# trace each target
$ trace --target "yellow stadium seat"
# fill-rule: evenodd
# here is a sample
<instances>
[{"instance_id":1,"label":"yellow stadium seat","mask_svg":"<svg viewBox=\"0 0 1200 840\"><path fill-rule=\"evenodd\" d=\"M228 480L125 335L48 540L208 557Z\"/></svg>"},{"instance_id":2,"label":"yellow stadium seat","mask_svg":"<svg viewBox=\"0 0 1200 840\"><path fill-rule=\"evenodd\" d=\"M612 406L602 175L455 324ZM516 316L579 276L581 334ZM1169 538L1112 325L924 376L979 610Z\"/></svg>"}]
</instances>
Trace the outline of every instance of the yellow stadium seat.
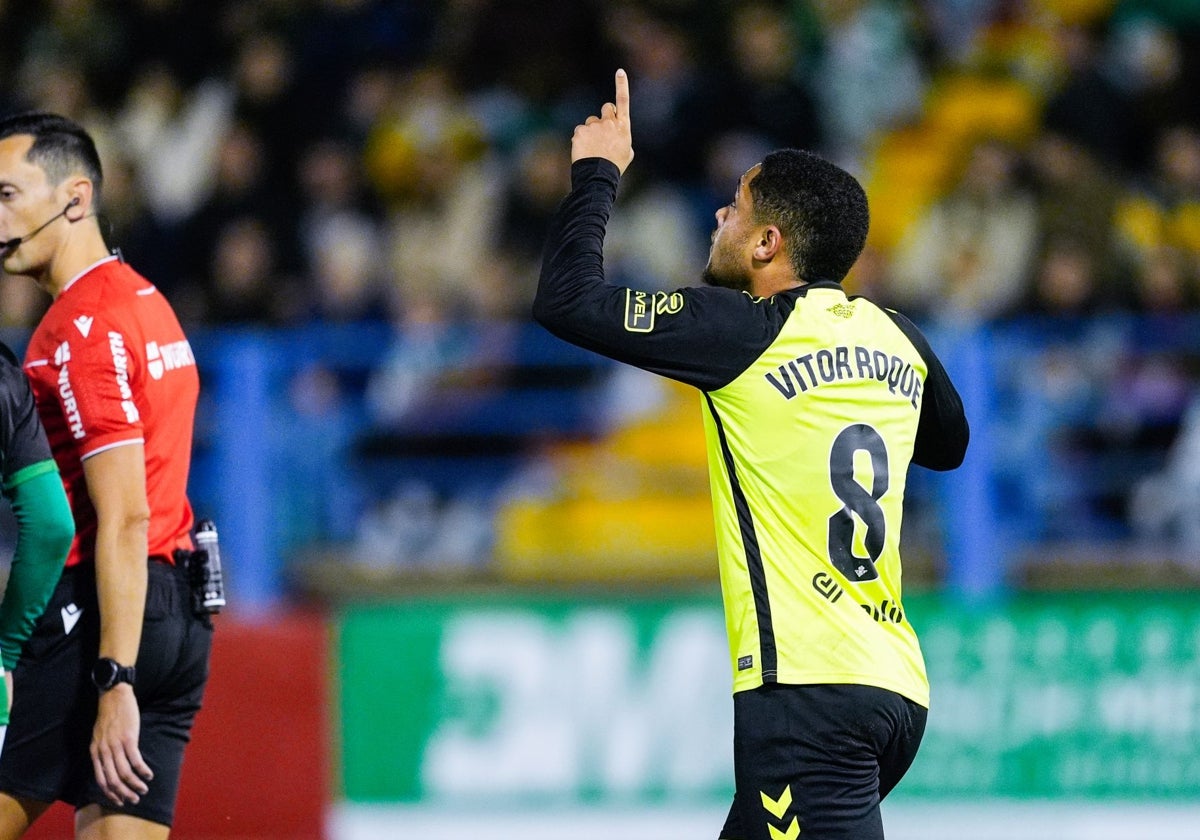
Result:
<instances>
[{"instance_id":1,"label":"yellow stadium seat","mask_svg":"<svg viewBox=\"0 0 1200 840\"><path fill-rule=\"evenodd\" d=\"M934 130L967 142L980 137L993 137L1020 143L1032 137L1039 128L1040 100L1027 86L1012 78L979 76L962 74L949 76L933 83L926 107L926 125Z\"/></svg>"}]
</instances>

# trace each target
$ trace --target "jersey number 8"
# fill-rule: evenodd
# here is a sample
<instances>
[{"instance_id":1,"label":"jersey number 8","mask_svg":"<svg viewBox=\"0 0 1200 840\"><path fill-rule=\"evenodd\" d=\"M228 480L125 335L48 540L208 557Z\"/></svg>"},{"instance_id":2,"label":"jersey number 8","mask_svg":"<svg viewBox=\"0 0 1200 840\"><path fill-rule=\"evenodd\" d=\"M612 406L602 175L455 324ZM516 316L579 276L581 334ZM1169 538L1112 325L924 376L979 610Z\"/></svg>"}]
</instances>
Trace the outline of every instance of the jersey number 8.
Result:
<instances>
[{"instance_id":1,"label":"jersey number 8","mask_svg":"<svg viewBox=\"0 0 1200 840\"><path fill-rule=\"evenodd\" d=\"M835 439L830 454L830 486L844 506L829 518L828 551L832 564L851 582L861 582L878 579L879 575L875 565L883 550L886 536L886 520L884 512L878 502L887 491L889 484L888 457L885 442L875 429L865 424L847 426ZM855 454L864 450L870 457L873 476L870 492L855 477ZM856 515L866 528L862 542L867 554L865 558L854 554Z\"/></svg>"}]
</instances>

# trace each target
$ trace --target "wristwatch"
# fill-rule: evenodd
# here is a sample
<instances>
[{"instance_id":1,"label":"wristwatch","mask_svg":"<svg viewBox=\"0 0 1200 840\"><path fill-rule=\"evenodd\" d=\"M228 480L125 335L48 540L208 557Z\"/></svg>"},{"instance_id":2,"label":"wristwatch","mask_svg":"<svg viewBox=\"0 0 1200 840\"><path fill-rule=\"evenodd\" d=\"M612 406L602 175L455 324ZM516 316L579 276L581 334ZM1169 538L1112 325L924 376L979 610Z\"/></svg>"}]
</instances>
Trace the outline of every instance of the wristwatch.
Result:
<instances>
[{"instance_id":1,"label":"wristwatch","mask_svg":"<svg viewBox=\"0 0 1200 840\"><path fill-rule=\"evenodd\" d=\"M93 667L91 674L92 681L101 692L108 691L118 684L123 682L135 685L135 666L122 666L113 659L105 657L100 657Z\"/></svg>"}]
</instances>

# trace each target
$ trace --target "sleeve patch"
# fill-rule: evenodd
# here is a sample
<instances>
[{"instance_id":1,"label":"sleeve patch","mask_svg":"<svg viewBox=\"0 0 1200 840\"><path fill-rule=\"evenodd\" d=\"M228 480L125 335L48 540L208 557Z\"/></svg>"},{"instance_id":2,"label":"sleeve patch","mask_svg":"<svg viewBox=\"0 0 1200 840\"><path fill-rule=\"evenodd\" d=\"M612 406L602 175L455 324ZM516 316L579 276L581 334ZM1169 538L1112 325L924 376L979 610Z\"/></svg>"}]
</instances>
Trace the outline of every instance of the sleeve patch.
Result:
<instances>
[{"instance_id":1,"label":"sleeve patch","mask_svg":"<svg viewBox=\"0 0 1200 840\"><path fill-rule=\"evenodd\" d=\"M630 332L648 333L654 329L655 313L649 293L632 289L627 289L626 294L625 321L625 329Z\"/></svg>"},{"instance_id":2,"label":"sleeve patch","mask_svg":"<svg viewBox=\"0 0 1200 840\"><path fill-rule=\"evenodd\" d=\"M683 310L683 295L678 292L659 292L653 293L631 289L626 289L625 326L626 331L646 333L653 331L657 315L673 315Z\"/></svg>"},{"instance_id":3,"label":"sleeve patch","mask_svg":"<svg viewBox=\"0 0 1200 840\"><path fill-rule=\"evenodd\" d=\"M127 421L131 424L137 423L140 419L139 412L133 399L133 394L129 382L128 357L125 346L123 335L116 331L108 331L109 344L115 375L116 384L121 400L120 404Z\"/></svg>"}]
</instances>

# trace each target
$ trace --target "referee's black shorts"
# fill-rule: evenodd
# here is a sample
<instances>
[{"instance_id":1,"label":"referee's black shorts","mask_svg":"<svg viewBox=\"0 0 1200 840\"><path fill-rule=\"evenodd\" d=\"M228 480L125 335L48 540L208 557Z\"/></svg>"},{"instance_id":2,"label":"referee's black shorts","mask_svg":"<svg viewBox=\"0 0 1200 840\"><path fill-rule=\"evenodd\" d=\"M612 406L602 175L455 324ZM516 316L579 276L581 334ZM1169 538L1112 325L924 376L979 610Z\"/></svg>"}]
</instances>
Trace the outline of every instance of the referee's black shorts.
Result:
<instances>
[{"instance_id":1,"label":"referee's black shorts","mask_svg":"<svg viewBox=\"0 0 1200 840\"><path fill-rule=\"evenodd\" d=\"M879 804L904 775L914 759L925 729L928 709L896 693L867 685L816 685L768 685L734 694L734 755L736 790L733 805L720 836L721 840L763 840L797 836L803 840L884 840Z\"/></svg>"},{"instance_id":2,"label":"referee's black shorts","mask_svg":"<svg viewBox=\"0 0 1200 840\"><path fill-rule=\"evenodd\" d=\"M95 780L89 750L96 715L98 692L90 678L98 653L100 623L93 563L66 568L43 617L39 621L13 673L14 701L7 736L0 757L0 791L43 802L64 801L78 809L92 803L168 826L172 824L184 750L207 680L212 637L211 621L192 615L186 570L151 559L142 637L136 667L136 693L141 715L139 750L155 775L138 804L117 807L103 795Z\"/></svg>"}]
</instances>

